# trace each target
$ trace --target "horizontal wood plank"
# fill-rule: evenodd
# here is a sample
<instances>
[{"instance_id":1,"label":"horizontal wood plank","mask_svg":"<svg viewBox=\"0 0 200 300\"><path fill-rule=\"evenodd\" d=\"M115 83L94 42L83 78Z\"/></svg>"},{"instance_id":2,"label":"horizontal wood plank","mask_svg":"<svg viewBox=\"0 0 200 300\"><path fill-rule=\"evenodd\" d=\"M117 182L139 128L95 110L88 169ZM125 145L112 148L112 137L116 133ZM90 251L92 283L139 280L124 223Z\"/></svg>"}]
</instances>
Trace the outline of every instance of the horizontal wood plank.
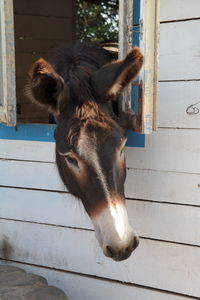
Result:
<instances>
[{"instance_id":1,"label":"horizontal wood plank","mask_svg":"<svg viewBox=\"0 0 200 300\"><path fill-rule=\"evenodd\" d=\"M199 143L200 137L200 130L189 130L185 129L181 130L171 129L160 129L151 135L147 135L145 139L145 148L130 147L126 147L127 168L146 169L163 171L191 173L200 173L200 159L199 161L200 149ZM55 162L54 149L54 143L25 141L5 140L0 140L0 158L18 159L35 161Z\"/></svg>"},{"instance_id":2,"label":"horizontal wood plank","mask_svg":"<svg viewBox=\"0 0 200 300\"><path fill-rule=\"evenodd\" d=\"M14 13L17 14L24 14L37 15L35 16L42 15L50 16L65 17L71 17L74 12L74 5L73 0L59 0L55 1L43 0L42 1L38 0L28 0L30 1L24 0L14 0Z\"/></svg>"},{"instance_id":3,"label":"horizontal wood plank","mask_svg":"<svg viewBox=\"0 0 200 300\"><path fill-rule=\"evenodd\" d=\"M12 140L4 140L0 139L0 158L24 160L35 161L55 162L55 143L51 142L38 142L34 141Z\"/></svg>"},{"instance_id":4,"label":"horizontal wood plank","mask_svg":"<svg viewBox=\"0 0 200 300\"><path fill-rule=\"evenodd\" d=\"M160 9L160 20L162 21L181 20L179 19L184 20L194 18L200 18L200 4L199 0L190 0L188 3L188 0L175 0L177 1L171 0L161 0Z\"/></svg>"},{"instance_id":5,"label":"horizontal wood plank","mask_svg":"<svg viewBox=\"0 0 200 300\"><path fill-rule=\"evenodd\" d=\"M15 23L15 37L17 38L22 37L20 38L31 39L54 39L69 40L73 41L74 35L73 29L74 29L71 18L60 18L40 16L15 15L14 21Z\"/></svg>"},{"instance_id":6,"label":"horizontal wood plank","mask_svg":"<svg viewBox=\"0 0 200 300\"><path fill-rule=\"evenodd\" d=\"M39 107L30 101L30 103L20 103L18 107L19 108L18 115L19 116L25 117L30 116L30 118L33 117L42 117L40 118L47 117L48 119L49 114L45 108ZM29 123L31 123L30 121Z\"/></svg>"},{"instance_id":7,"label":"horizontal wood plank","mask_svg":"<svg viewBox=\"0 0 200 300\"><path fill-rule=\"evenodd\" d=\"M131 198L140 199L144 199L148 200L175 203L179 203L193 205L200 205L200 175L194 174L179 173L169 172L156 171L136 169L128 171L128 175L126 180L125 185L126 196Z\"/></svg>"},{"instance_id":8,"label":"horizontal wood plank","mask_svg":"<svg viewBox=\"0 0 200 300\"><path fill-rule=\"evenodd\" d=\"M181 130L171 129L160 129L157 131L150 135L146 135L144 148L126 148L127 166L129 168L148 169L181 172L196 173L200 174L200 161L199 157L200 153L200 130L189 130L185 129Z\"/></svg>"},{"instance_id":9,"label":"horizontal wood plank","mask_svg":"<svg viewBox=\"0 0 200 300\"><path fill-rule=\"evenodd\" d=\"M117 263L105 257L99 247L95 238L94 232L58 227L20 222L12 221L0 220L0 239L3 244L9 245L9 252L6 252L5 247L0 247L0 257L22 262L36 264L53 268L65 270L109 278L142 285L185 294L193 296L200 297L199 282L200 260L200 254L199 247L186 246L149 240L141 240L139 248L135 252L127 261ZM51 236L54 242L49 238Z\"/></svg>"},{"instance_id":10,"label":"horizontal wood plank","mask_svg":"<svg viewBox=\"0 0 200 300\"><path fill-rule=\"evenodd\" d=\"M0 187L1 194L0 205L1 208L0 213L0 218L7 218L26 221L41 223L79 228L93 230L93 226L88 216L83 207L81 201L77 199L69 193L63 193L43 191L30 190L7 188Z\"/></svg>"},{"instance_id":11,"label":"horizontal wood plank","mask_svg":"<svg viewBox=\"0 0 200 300\"><path fill-rule=\"evenodd\" d=\"M76 274L47 269L45 268L37 267L24 264L9 262L9 264L22 268L28 272L45 277L50 285L58 287L64 291L68 296L70 300L108 300L112 299L119 300L131 300L134 294L134 300L186 300L189 298L184 296L172 294L165 292L157 291L131 285L127 285L123 283L105 280L94 277L83 276L80 274ZM5 264L4 260L0 263Z\"/></svg>"},{"instance_id":12,"label":"horizontal wood plank","mask_svg":"<svg viewBox=\"0 0 200 300\"><path fill-rule=\"evenodd\" d=\"M93 230L93 226L82 205L81 201L66 193L62 193L42 191L7 188L0 187L1 196L0 203L0 218L4 218L20 220L32 222L43 223ZM134 229L140 236L148 238L170 241L200 246L200 207L194 207L181 205L176 205L128 199L126 205L130 221Z\"/></svg>"},{"instance_id":13,"label":"horizontal wood plank","mask_svg":"<svg viewBox=\"0 0 200 300\"><path fill-rule=\"evenodd\" d=\"M64 41L56 39L55 40L51 39L47 40L49 39L36 39L32 40L28 39L24 39L19 37L15 39L15 47L16 53L21 53L19 52L28 53L41 53L41 55L44 53L51 53L56 52L54 51L60 47L65 46L69 43L71 44L72 43L71 38L68 42L67 40Z\"/></svg>"},{"instance_id":14,"label":"horizontal wood plank","mask_svg":"<svg viewBox=\"0 0 200 300\"><path fill-rule=\"evenodd\" d=\"M17 118L19 123L34 123L35 120L39 120L38 124L39 123L48 123L49 121L49 114L46 109L38 106L33 103L29 102L31 103L18 103L18 105Z\"/></svg>"},{"instance_id":15,"label":"horizontal wood plank","mask_svg":"<svg viewBox=\"0 0 200 300\"><path fill-rule=\"evenodd\" d=\"M197 111L198 108L200 112L200 98L199 99L200 91L200 85L198 81L188 81L184 82L159 82L159 88L158 95L159 99L158 122L158 127L179 128L196 128L200 129L200 113L192 114ZM186 111L188 107L188 114Z\"/></svg>"},{"instance_id":16,"label":"horizontal wood plank","mask_svg":"<svg viewBox=\"0 0 200 300\"><path fill-rule=\"evenodd\" d=\"M127 178L125 184L125 193L127 198L141 199L176 203L180 203L192 205L200 205L200 190L199 186L200 182L200 174L191 174L168 172L146 170L134 169L129 169L127 172ZM0 160L0 185L12 187L21 187L35 189L40 189L58 191L67 191L59 176L56 165L53 163L20 161L4 160Z\"/></svg>"},{"instance_id":17,"label":"horizontal wood plank","mask_svg":"<svg viewBox=\"0 0 200 300\"><path fill-rule=\"evenodd\" d=\"M58 174L57 167L54 163L45 163L18 161L14 161L0 160L1 169L0 178L0 185L11 186L40 189L55 190L66 191L66 189L60 178ZM26 175L29 174L29 176Z\"/></svg>"},{"instance_id":18,"label":"horizontal wood plank","mask_svg":"<svg viewBox=\"0 0 200 300\"><path fill-rule=\"evenodd\" d=\"M160 33L160 53L159 80L177 80L200 79L199 67L200 57L199 53L200 41L200 20L193 20L185 22L179 22L167 23L161 24Z\"/></svg>"}]
</instances>

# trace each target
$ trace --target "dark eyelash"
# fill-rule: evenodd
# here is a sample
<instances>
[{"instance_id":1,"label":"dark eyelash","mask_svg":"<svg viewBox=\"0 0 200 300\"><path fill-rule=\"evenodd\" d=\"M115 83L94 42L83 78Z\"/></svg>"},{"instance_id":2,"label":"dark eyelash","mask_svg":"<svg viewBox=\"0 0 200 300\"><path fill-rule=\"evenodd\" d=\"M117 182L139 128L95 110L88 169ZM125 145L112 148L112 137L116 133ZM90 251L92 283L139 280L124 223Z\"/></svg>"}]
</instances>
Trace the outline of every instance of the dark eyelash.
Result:
<instances>
[{"instance_id":1,"label":"dark eyelash","mask_svg":"<svg viewBox=\"0 0 200 300\"><path fill-rule=\"evenodd\" d=\"M68 155L65 156L65 157L68 162L69 163L77 167L79 167L78 164L77 160L76 159L71 157Z\"/></svg>"}]
</instances>

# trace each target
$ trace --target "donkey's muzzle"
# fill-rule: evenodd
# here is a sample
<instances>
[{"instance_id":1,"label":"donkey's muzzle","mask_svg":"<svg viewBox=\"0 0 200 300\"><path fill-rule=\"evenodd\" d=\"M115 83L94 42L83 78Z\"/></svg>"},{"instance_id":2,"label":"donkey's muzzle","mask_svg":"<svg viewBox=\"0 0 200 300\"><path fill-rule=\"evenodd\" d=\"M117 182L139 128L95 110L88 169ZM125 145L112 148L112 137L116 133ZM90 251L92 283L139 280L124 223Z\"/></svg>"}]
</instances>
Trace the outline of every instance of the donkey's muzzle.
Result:
<instances>
[{"instance_id":1,"label":"donkey's muzzle","mask_svg":"<svg viewBox=\"0 0 200 300\"><path fill-rule=\"evenodd\" d=\"M133 234L132 240L131 240L130 244L125 247L119 249L108 245L103 249L104 253L106 256L111 258L116 261L121 261L127 259L131 254L137 247L139 244L139 237Z\"/></svg>"},{"instance_id":2,"label":"donkey's muzzle","mask_svg":"<svg viewBox=\"0 0 200 300\"><path fill-rule=\"evenodd\" d=\"M95 229L96 236L99 243L102 248L105 255L111 258L116 261L119 261L127 259L130 256L134 249L136 249L139 244L139 239L137 235L129 223L128 217L125 205L121 200L121 202L117 201L110 202L106 207L96 216L92 219Z\"/></svg>"}]
</instances>

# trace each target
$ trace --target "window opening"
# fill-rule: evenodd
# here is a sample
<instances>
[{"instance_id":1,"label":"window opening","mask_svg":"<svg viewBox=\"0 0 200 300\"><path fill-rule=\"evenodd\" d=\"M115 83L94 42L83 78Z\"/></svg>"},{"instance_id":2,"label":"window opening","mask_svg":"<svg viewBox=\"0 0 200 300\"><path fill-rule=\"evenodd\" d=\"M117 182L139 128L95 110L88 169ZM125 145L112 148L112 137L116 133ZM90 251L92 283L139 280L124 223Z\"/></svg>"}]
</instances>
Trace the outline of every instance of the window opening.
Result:
<instances>
[{"instance_id":1,"label":"window opening","mask_svg":"<svg viewBox=\"0 0 200 300\"><path fill-rule=\"evenodd\" d=\"M53 55L55 49L65 45L70 45L79 40L86 43L97 44L113 40L117 41L118 35L118 1L114 0L107 1L89 0L79 0L75 1L71 0L61 0L59 5L53 0L27 1L23 0L13 0L14 6L15 49L16 63L16 75L17 115L18 123L55 123L54 118L44 109L38 107L27 98L24 92L24 88L27 81L27 73L34 61L41 57L49 61Z\"/></svg>"}]
</instances>

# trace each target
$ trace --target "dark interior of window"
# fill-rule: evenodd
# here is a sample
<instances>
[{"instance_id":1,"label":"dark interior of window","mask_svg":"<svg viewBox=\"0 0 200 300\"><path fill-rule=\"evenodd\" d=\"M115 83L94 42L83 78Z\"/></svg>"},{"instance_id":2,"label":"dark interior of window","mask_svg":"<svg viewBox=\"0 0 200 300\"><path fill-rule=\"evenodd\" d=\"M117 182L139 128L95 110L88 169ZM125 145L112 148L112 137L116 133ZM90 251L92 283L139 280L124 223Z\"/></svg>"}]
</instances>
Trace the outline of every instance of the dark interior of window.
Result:
<instances>
[{"instance_id":1,"label":"dark interior of window","mask_svg":"<svg viewBox=\"0 0 200 300\"><path fill-rule=\"evenodd\" d=\"M15 41L16 69L16 86L17 108L17 117L18 123L54 123L53 118L43 109L30 102L26 96L24 91L27 80L27 74L31 66L37 59L41 57L47 60L51 58L55 49L63 46L72 44L78 41L94 44L104 44L111 41L116 43L118 39L118 0L112 0L105 1L97 0L31 0L14 0L14 19Z\"/></svg>"}]
</instances>

